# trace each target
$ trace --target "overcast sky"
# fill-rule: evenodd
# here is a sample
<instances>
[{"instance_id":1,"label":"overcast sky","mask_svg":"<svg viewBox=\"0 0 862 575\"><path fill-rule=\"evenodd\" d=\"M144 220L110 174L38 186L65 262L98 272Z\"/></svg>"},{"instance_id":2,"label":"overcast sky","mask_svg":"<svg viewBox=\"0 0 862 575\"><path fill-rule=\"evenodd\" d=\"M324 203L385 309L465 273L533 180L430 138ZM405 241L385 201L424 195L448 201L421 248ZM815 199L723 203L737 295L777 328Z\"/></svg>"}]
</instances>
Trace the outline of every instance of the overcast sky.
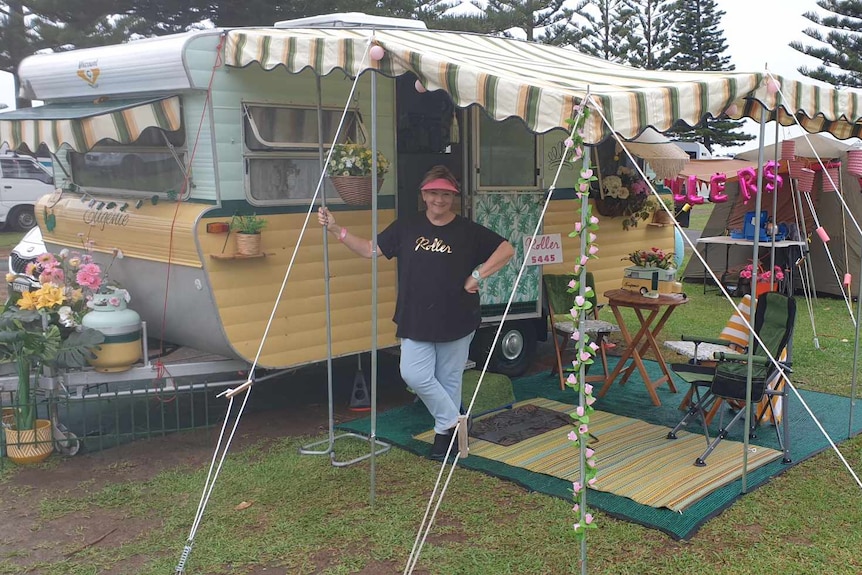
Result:
<instances>
[{"instance_id":1,"label":"overcast sky","mask_svg":"<svg viewBox=\"0 0 862 575\"><path fill-rule=\"evenodd\" d=\"M802 31L811 24L801 15L808 10L818 10L815 0L717 0L718 5L727 13L722 22L733 64L740 71L762 71L767 67L774 73L789 76L801 77L795 70L802 64L815 65L815 61L797 52L788 46L789 41L795 40L807 41ZM11 76L0 72L0 103L15 107Z\"/></svg>"}]
</instances>

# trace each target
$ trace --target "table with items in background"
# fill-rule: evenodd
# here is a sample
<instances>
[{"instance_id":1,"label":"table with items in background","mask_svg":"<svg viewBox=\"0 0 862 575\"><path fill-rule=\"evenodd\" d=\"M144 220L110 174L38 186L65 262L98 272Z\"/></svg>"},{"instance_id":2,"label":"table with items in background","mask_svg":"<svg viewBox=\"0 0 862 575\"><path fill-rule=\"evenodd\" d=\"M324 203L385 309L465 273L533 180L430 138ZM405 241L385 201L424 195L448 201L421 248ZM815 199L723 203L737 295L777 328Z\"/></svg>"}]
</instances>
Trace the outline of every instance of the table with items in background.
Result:
<instances>
[{"instance_id":1,"label":"table with items in background","mask_svg":"<svg viewBox=\"0 0 862 575\"><path fill-rule=\"evenodd\" d=\"M609 375L598 395L602 397L623 371L619 384L624 385L637 367L654 405L660 407L661 403L655 389L665 381L672 392L677 392L669 369L662 356L656 339L674 310L680 305L687 303L686 294L661 294L655 299L622 289L616 289L603 293L615 317L626 344L626 348L615 368ZM649 350L653 352L663 374L657 379L651 379L643 361L644 354ZM639 327L633 336L626 324L621 308L629 308L633 310L639 322ZM629 359L634 360L626 367Z\"/></svg>"},{"instance_id":2,"label":"table with items in background","mask_svg":"<svg viewBox=\"0 0 862 575\"><path fill-rule=\"evenodd\" d=\"M776 250L782 250L786 252L785 261L788 265L784 269L789 273L785 283L787 295L791 295L793 287L793 271L795 267L795 260L802 256L807 244L803 241L785 240L773 242L767 239L759 241L759 247L765 249L775 247ZM712 237L702 237L697 240L697 247L704 246L704 261L708 262L709 246L714 245L722 245L726 247L725 260L725 270L722 278L727 275L729 267L729 254L732 246L743 246L748 248L750 254L752 250L753 239L734 238L729 236L714 236ZM704 269L704 293L706 293L707 273ZM796 248L796 254L791 248Z\"/></svg>"}]
</instances>

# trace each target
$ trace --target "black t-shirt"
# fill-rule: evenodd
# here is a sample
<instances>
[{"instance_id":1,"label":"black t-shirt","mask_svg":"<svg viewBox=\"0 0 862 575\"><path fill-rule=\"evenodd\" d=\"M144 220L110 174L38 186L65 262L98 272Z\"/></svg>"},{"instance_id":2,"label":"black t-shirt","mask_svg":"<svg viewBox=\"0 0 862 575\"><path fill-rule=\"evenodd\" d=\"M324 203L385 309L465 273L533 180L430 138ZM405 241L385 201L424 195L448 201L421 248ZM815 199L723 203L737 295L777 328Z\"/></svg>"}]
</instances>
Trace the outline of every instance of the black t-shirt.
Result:
<instances>
[{"instance_id":1,"label":"black t-shirt","mask_svg":"<svg viewBox=\"0 0 862 575\"><path fill-rule=\"evenodd\" d=\"M381 253L389 259L397 256L399 287L394 320L398 327L396 333L397 337L430 342L442 342L453 341L469 334L479 326L481 319L479 294L470 294L464 290L464 283L474 269L489 258L505 238L482 226L457 215L451 222L443 226L436 226L429 221L424 212L419 212L415 215L398 219L378 235L378 246Z\"/></svg>"}]
</instances>

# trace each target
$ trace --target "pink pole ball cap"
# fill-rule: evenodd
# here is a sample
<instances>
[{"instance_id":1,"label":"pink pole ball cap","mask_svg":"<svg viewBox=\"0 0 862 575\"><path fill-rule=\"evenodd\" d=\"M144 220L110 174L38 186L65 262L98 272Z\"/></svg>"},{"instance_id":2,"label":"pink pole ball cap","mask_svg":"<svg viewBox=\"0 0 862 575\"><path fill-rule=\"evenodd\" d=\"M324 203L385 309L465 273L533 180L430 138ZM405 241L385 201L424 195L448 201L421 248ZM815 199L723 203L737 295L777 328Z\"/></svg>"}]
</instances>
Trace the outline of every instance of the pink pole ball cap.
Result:
<instances>
[{"instance_id":1,"label":"pink pole ball cap","mask_svg":"<svg viewBox=\"0 0 862 575\"><path fill-rule=\"evenodd\" d=\"M447 179L443 178L438 178L428 182L421 187L421 191L436 190L440 190L452 192L456 194L460 194L459 189Z\"/></svg>"}]
</instances>

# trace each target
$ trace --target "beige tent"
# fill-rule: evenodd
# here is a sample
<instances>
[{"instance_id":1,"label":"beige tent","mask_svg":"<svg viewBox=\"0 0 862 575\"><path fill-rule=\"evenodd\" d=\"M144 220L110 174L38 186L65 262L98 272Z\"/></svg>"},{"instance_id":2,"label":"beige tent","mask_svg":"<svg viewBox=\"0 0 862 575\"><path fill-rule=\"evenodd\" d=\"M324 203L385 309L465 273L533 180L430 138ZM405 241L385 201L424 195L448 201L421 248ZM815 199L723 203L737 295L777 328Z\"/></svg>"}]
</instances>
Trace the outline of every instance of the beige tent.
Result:
<instances>
[{"instance_id":1,"label":"beige tent","mask_svg":"<svg viewBox=\"0 0 862 575\"><path fill-rule=\"evenodd\" d=\"M853 275L852 293L858 293L862 239L844 210L836 192L822 192L822 175L818 173L811 198L815 208L815 214L810 213L804 199L802 208L809 237L810 261L813 271L815 289L818 293L841 296L844 273ZM745 205L739 195L735 177L738 170L747 166L757 167L758 150L752 150L739 155L733 160L717 161L713 160L693 161L684 169L683 174L696 174L699 180L707 181L715 171L726 173L728 177L727 191L730 201L716 205L701 237L720 236L741 228L745 213L754 209L752 201ZM846 167L846 152L852 145L817 133L791 139L796 143L796 156L805 158L813 168L820 169L815 158L819 156L823 161L838 160ZM726 269L733 270L747 264L751 257L750 248L709 248L709 266L719 274ZM842 169L841 174L840 193L856 219L862 221L862 197L859 180ZM779 194L777 222L791 222L795 220L795 213L785 165L781 172L786 181ZM700 262L693 259L685 269L684 279L701 282L706 275ZM829 248L838 273L833 270L822 241L813 231L818 221L830 236ZM772 216L772 197L768 196L764 199L762 208ZM775 145L765 147L764 159L775 158Z\"/></svg>"}]
</instances>

